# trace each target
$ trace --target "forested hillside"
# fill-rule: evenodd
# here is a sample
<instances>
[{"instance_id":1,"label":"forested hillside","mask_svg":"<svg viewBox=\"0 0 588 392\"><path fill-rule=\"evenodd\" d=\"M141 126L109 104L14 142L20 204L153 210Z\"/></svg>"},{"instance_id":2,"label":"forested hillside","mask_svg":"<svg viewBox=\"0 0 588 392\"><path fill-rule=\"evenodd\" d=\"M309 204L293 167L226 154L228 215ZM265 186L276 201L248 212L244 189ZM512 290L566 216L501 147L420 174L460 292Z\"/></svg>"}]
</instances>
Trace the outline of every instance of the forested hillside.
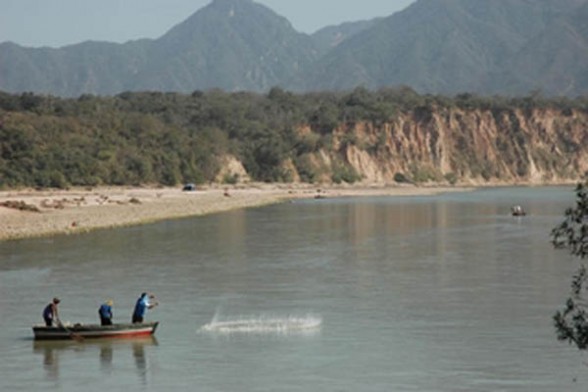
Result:
<instances>
[{"instance_id":1,"label":"forested hillside","mask_svg":"<svg viewBox=\"0 0 588 392\"><path fill-rule=\"evenodd\" d=\"M348 92L295 94L274 87L268 94L223 92L219 90L189 94L148 92L144 93L125 93L112 97L82 96L76 99L65 99L28 93L17 95L0 93L0 188L159 184L172 186L187 182L210 182L233 183L250 180L272 182L392 182L485 183L548 183L577 180L588 173L588 99L545 99L539 96L520 98L486 98L465 94L451 98L418 94L407 88L372 91L360 88Z\"/></svg>"}]
</instances>

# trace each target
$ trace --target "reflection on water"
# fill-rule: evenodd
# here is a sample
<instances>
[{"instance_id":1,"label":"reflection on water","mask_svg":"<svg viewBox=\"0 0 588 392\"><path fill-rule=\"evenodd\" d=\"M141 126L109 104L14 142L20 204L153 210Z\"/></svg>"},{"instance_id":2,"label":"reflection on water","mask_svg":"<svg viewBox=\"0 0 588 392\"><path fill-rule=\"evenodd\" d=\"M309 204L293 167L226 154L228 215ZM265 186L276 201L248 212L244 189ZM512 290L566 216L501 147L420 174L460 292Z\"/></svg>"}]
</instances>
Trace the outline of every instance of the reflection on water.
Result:
<instances>
[{"instance_id":1,"label":"reflection on water","mask_svg":"<svg viewBox=\"0 0 588 392\"><path fill-rule=\"evenodd\" d=\"M195 390L216 391L315 391L518 391L523 392L586 391L585 369L574 350L556 341L551 319L569 293L569 282L578 262L552 249L548 233L573 201L572 189L514 189L510 188L426 197L306 200L248 210L69 237L0 243L0 352L5 360L0 368L0 391L26 390L93 391ZM160 345L153 339L71 342L36 342L17 340L18 330L30 337L29 325L40 320L40 311L49 297L62 296L61 315L72 321L94 320L101 298L114 298L119 309L132 309L137 293L147 289L168 302L153 313L167 324L158 334ZM522 219L510 216L511 205L520 203L529 214Z\"/></svg>"},{"instance_id":2,"label":"reflection on water","mask_svg":"<svg viewBox=\"0 0 588 392\"><path fill-rule=\"evenodd\" d=\"M111 371L112 367L113 353L113 349L111 344L105 344L100 346L100 360L101 370L108 373Z\"/></svg>"},{"instance_id":3,"label":"reflection on water","mask_svg":"<svg viewBox=\"0 0 588 392\"><path fill-rule=\"evenodd\" d=\"M133 352L133 356L139 377L143 384L147 385L147 375L148 369L146 356L145 355L144 344L140 342L133 342L132 347Z\"/></svg>"},{"instance_id":4,"label":"reflection on water","mask_svg":"<svg viewBox=\"0 0 588 392\"><path fill-rule=\"evenodd\" d=\"M60 362L63 360L76 360L79 354L83 354L86 356L88 352L97 351L100 363L100 370L109 376L117 366L124 365L124 361L129 358L127 354L130 349L140 381L145 385L147 384L147 377L149 369L148 358L145 351L146 347L157 346L158 343L155 337L142 338L119 340L86 340L82 343L73 341L34 341L33 346L33 350L35 354L39 354L43 356L43 365L48 380L55 381L59 381L60 371ZM120 359L120 361L115 361L115 357Z\"/></svg>"},{"instance_id":5,"label":"reflection on water","mask_svg":"<svg viewBox=\"0 0 588 392\"><path fill-rule=\"evenodd\" d=\"M48 379L53 381L58 380L59 376L59 357L56 351L52 349L48 349L46 348L41 350L37 350L37 347L35 343L35 352L41 352L43 355L43 368L45 369Z\"/></svg>"}]
</instances>

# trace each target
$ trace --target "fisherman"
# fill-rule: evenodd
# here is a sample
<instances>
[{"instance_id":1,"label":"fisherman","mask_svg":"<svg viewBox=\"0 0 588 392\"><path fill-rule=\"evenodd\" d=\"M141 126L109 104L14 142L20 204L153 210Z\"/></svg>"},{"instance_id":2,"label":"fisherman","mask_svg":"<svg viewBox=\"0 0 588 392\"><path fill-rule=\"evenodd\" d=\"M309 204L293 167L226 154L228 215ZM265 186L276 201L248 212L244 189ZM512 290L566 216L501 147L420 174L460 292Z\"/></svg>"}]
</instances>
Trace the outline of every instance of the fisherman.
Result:
<instances>
[{"instance_id":1,"label":"fisherman","mask_svg":"<svg viewBox=\"0 0 588 392\"><path fill-rule=\"evenodd\" d=\"M138 299L135 306L132 317L132 323L143 323L144 317L148 309L152 309L154 307L158 305L158 301L154 301L154 295L149 295L144 291Z\"/></svg>"},{"instance_id":2,"label":"fisherman","mask_svg":"<svg viewBox=\"0 0 588 392\"><path fill-rule=\"evenodd\" d=\"M59 323L60 322L58 314L58 304L60 303L60 299L56 297L44 308L42 315L46 324L46 326L50 327L53 326L53 322L54 320Z\"/></svg>"},{"instance_id":3,"label":"fisherman","mask_svg":"<svg viewBox=\"0 0 588 392\"><path fill-rule=\"evenodd\" d=\"M112 325L113 312L112 311L113 301L110 299L105 302L105 303L101 305L98 311L102 327L103 326L108 325Z\"/></svg>"}]
</instances>

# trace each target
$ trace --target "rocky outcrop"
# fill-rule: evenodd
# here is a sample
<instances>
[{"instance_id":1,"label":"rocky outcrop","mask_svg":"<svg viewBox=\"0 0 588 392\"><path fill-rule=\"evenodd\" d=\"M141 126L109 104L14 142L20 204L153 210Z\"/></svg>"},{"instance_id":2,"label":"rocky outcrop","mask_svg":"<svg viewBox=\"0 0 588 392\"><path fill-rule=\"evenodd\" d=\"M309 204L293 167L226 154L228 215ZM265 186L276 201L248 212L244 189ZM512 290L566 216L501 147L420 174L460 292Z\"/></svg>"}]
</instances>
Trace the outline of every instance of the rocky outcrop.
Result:
<instances>
[{"instance_id":1,"label":"rocky outcrop","mask_svg":"<svg viewBox=\"0 0 588 392\"><path fill-rule=\"evenodd\" d=\"M404 177L413 181L439 181L481 183L495 182L514 183L541 183L570 181L585 177L588 173L588 114L579 111L550 109L518 110L510 109L492 111L425 108L400 115L395 121L379 125L360 123L340 127L334 134L338 147L331 152L337 154L365 180L371 182L389 182ZM341 143L350 139L355 143Z\"/></svg>"},{"instance_id":2,"label":"rocky outcrop","mask_svg":"<svg viewBox=\"0 0 588 392\"><path fill-rule=\"evenodd\" d=\"M549 108L539 109L512 109L474 110L423 107L411 112L399 114L393 121L380 124L365 122L343 124L327 136L331 143L296 158L298 164L292 165L290 161L283 165L293 172L291 177L294 181L329 182L335 180L351 182L360 181L367 183L389 183L398 182L468 184L541 184L571 182L580 180L588 175L588 113L578 110ZM300 136L307 138L311 131L309 126L299 127Z\"/></svg>"},{"instance_id":3,"label":"rocky outcrop","mask_svg":"<svg viewBox=\"0 0 588 392\"><path fill-rule=\"evenodd\" d=\"M229 155L226 155L220 158L220 169L216 177L216 182L249 182L250 178L242 164L242 163L233 156Z\"/></svg>"}]
</instances>

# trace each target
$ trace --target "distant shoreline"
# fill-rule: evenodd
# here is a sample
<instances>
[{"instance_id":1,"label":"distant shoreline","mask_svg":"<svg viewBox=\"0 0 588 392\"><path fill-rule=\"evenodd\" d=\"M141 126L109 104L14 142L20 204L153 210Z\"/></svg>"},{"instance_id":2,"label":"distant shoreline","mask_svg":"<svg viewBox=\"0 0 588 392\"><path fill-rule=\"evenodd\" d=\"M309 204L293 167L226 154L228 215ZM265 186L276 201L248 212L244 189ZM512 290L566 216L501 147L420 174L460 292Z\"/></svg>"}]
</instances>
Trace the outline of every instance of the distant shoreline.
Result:
<instances>
[{"instance_id":1,"label":"distant shoreline","mask_svg":"<svg viewBox=\"0 0 588 392\"><path fill-rule=\"evenodd\" d=\"M290 184L255 184L243 186L206 186L193 191L183 191L179 188L107 187L99 187L90 189L50 190L17 190L0 192L0 241L83 233L95 230L144 224L167 220L212 214L231 210L262 206L297 199L328 198L337 197L432 195L441 193L469 191L475 188L469 187L422 187L402 185L346 186L330 186Z\"/></svg>"}]
</instances>

